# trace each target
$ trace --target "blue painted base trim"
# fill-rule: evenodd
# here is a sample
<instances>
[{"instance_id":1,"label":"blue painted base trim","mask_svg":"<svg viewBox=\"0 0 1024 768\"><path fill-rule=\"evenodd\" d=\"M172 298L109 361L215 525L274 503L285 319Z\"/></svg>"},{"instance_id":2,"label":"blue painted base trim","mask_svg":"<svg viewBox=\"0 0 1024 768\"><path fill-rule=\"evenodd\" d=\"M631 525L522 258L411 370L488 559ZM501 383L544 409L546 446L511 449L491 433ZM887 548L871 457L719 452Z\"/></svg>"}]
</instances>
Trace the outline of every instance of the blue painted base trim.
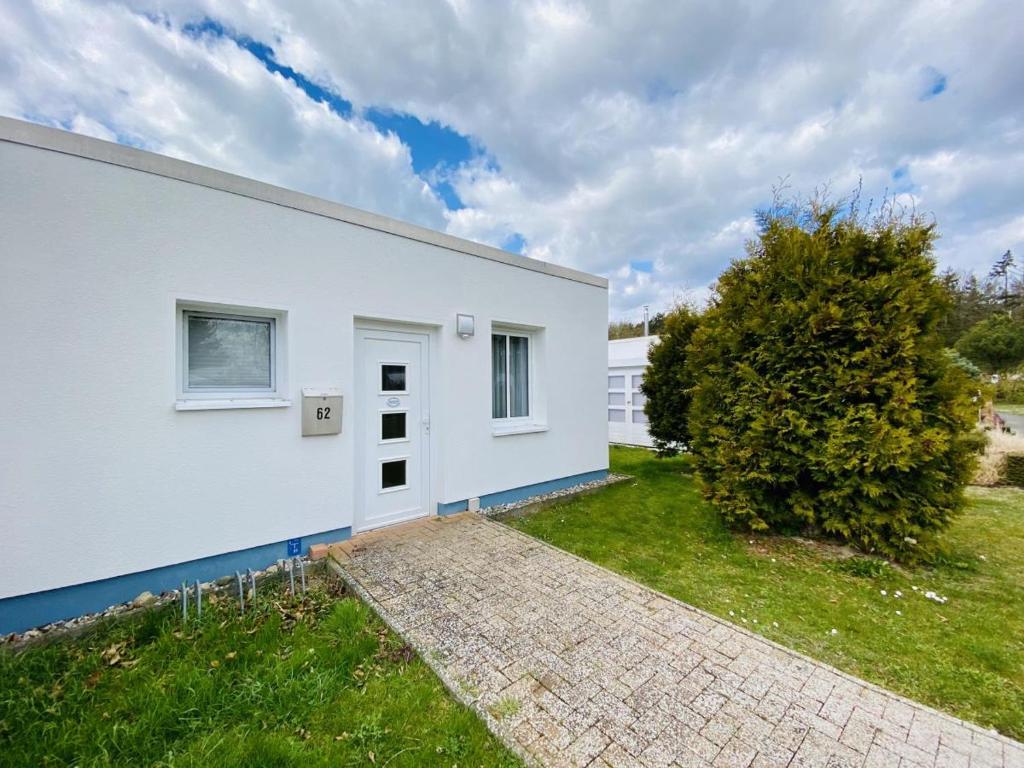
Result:
<instances>
[{"instance_id":1,"label":"blue painted base trim","mask_svg":"<svg viewBox=\"0 0 1024 768\"><path fill-rule=\"evenodd\" d=\"M560 490L584 483L606 479L609 470L603 469L561 478L484 495L480 497L480 507L487 507L496 505L513 503L527 498ZM468 499L454 502L438 504L438 515L446 515L468 510Z\"/></svg>"},{"instance_id":2,"label":"blue painted base trim","mask_svg":"<svg viewBox=\"0 0 1024 768\"><path fill-rule=\"evenodd\" d=\"M0 634L18 632L52 622L106 609L111 606L129 601L144 591L155 594L179 587L183 581L210 581L248 568L261 569L289 556L291 552L305 552L311 544L336 542L351 538L351 527L345 527L292 539L148 570L36 593L0 599Z\"/></svg>"}]
</instances>

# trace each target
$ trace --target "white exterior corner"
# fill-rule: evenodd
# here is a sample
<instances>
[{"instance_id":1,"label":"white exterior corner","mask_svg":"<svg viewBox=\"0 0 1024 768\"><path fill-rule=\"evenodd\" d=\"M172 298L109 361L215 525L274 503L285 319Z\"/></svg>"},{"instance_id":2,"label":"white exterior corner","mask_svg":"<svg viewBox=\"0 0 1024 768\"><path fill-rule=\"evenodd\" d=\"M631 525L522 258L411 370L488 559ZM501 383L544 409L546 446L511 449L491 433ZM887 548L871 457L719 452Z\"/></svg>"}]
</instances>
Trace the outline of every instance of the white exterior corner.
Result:
<instances>
[{"instance_id":1,"label":"white exterior corner","mask_svg":"<svg viewBox=\"0 0 1024 768\"><path fill-rule=\"evenodd\" d=\"M36 125L0 117L0 219L4 232L0 295L7 319L0 343L6 374L0 384L0 541L0 601L115 578L289 540L379 524L363 515L371 498L381 507L377 521L468 505L469 500L608 469L601 372L606 365L607 283L605 279L525 258L233 175ZM268 320L267 383L233 389L200 381L189 345L211 331L185 325L190 312L226 319ZM531 333L530 419L498 426L492 416L491 332L495 325ZM475 335L460 338L455 324L459 313L475 317ZM408 363L406 348L423 352L407 369L378 367ZM324 429L310 432L308 420L322 417ZM367 331L390 342L365 345Z\"/></svg>"}]
</instances>

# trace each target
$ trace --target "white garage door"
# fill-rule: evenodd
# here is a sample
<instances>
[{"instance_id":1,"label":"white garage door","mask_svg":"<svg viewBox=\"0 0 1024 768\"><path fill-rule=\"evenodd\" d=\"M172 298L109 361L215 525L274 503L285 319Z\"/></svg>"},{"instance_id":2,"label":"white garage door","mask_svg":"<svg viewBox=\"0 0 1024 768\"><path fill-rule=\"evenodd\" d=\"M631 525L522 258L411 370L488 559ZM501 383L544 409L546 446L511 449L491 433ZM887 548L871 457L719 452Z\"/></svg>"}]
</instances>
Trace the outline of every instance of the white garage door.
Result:
<instances>
[{"instance_id":1,"label":"white garage door","mask_svg":"<svg viewBox=\"0 0 1024 768\"><path fill-rule=\"evenodd\" d=\"M651 447L653 443L648 432L646 415L644 411L645 397L640 390L644 367L615 367L608 370L608 421L610 442Z\"/></svg>"}]
</instances>

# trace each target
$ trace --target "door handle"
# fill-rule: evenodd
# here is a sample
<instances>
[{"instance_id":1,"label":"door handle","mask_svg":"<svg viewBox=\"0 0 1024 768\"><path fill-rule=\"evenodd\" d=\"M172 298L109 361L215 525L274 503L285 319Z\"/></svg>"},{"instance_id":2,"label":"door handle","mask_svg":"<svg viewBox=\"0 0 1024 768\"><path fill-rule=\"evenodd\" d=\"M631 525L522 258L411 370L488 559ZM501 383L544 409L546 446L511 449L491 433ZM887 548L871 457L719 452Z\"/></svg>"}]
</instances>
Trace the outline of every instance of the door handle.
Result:
<instances>
[{"instance_id":1,"label":"door handle","mask_svg":"<svg viewBox=\"0 0 1024 768\"><path fill-rule=\"evenodd\" d=\"M425 432L430 433L430 418L425 416L422 420Z\"/></svg>"}]
</instances>

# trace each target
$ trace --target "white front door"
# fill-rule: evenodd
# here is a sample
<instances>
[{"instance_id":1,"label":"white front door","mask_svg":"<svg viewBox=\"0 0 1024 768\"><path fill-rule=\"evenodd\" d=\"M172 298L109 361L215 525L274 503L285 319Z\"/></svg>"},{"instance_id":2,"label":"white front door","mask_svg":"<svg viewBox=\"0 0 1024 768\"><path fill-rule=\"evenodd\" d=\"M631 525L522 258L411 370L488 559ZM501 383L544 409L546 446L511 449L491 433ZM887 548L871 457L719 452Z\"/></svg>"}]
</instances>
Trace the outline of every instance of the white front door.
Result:
<instances>
[{"instance_id":1,"label":"white front door","mask_svg":"<svg viewBox=\"0 0 1024 768\"><path fill-rule=\"evenodd\" d=\"M608 421L610 442L651 447L653 443L649 435L644 407L646 399L640 389L644 371L644 367L615 367L608 370Z\"/></svg>"},{"instance_id":2,"label":"white front door","mask_svg":"<svg viewBox=\"0 0 1024 768\"><path fill-rule=\"evenodd\" d=\"M356 439L361 447L360 490L355 513L355 529L361 531L421 517L429 513L429 423L430 403L428 382L429 336L425 334L357 329L357 388L355 402L357 430Z\"/></svg>"}]
</instances>

